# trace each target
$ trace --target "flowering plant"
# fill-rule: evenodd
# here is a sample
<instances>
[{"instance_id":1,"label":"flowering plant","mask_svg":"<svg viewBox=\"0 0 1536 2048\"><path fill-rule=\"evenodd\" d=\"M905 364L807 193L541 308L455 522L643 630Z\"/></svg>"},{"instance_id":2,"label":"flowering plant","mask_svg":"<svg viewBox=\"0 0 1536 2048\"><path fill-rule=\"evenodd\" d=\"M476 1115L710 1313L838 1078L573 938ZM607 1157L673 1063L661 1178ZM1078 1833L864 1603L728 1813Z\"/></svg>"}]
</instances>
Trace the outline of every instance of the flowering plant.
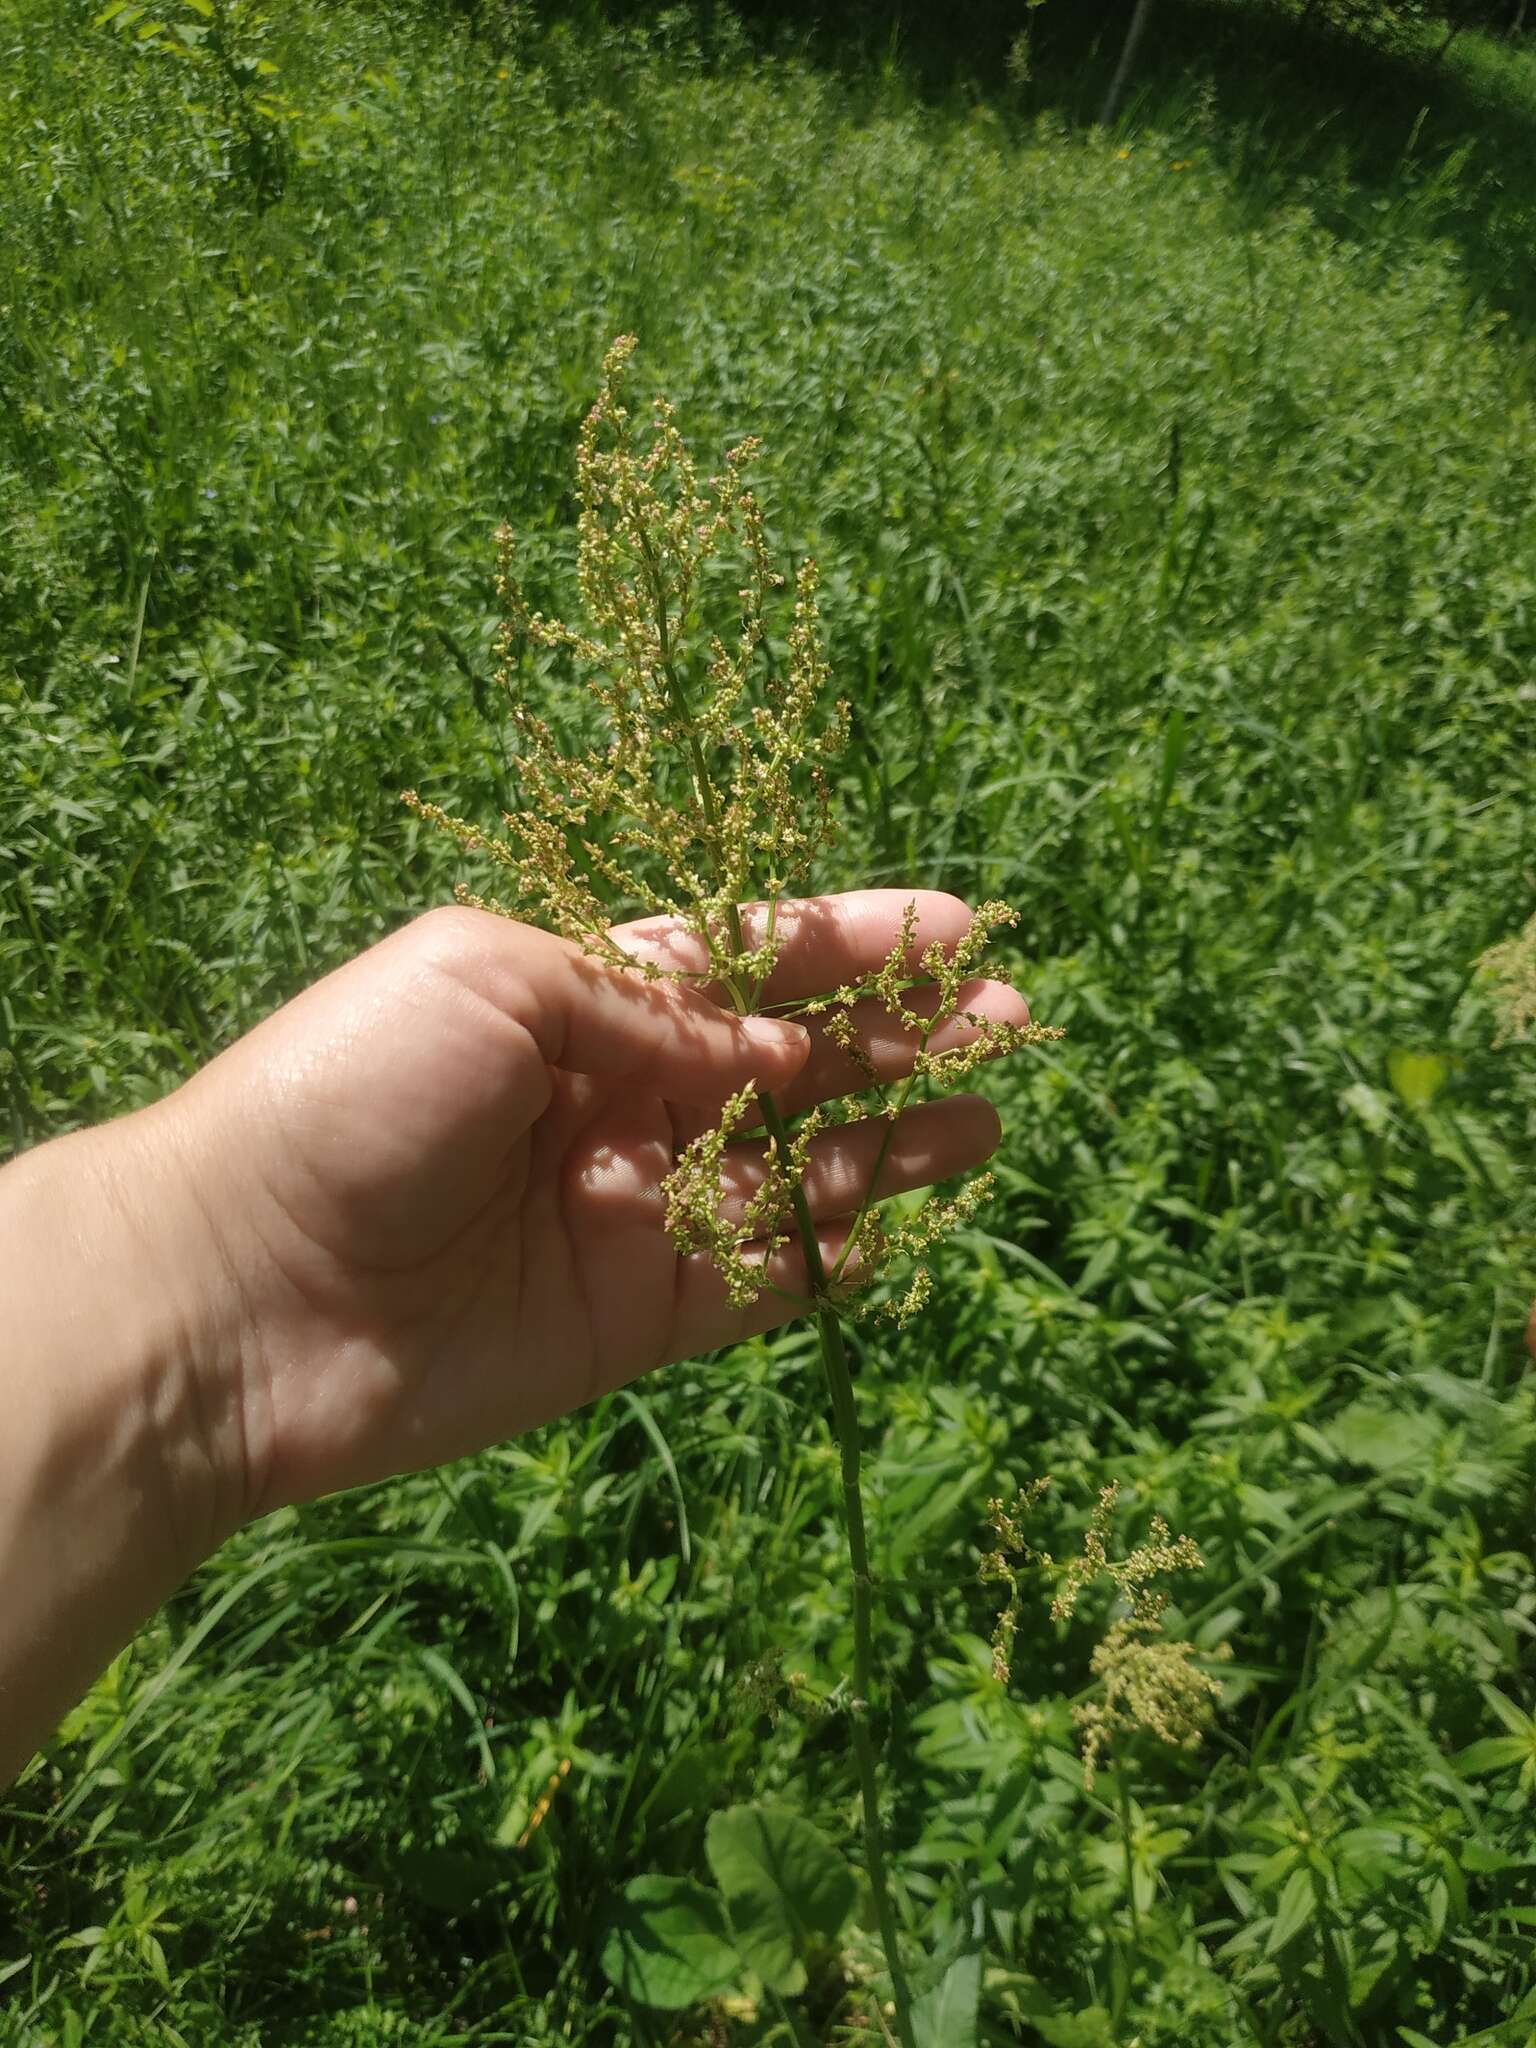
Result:
<instances>
[{"instance_id":1,"label":"flowering plant","mask_svg":"<svg viewBox=\"0 0 1536 2048\"><path fill-rule=\"evenodd\" d=\"M889 1887L869 1715L876 1695L870 1566L860 1481L860 1431L842 1324L849 1314L916 1315L933 1286L923 1257L943 1235L969 1220L991 1185L984 1175L890 1229L880 1219L892 1146L918 1090L957 1082L984 1060L1055 1037L1014 999L1007 1017L983 1009L989 940L1016 917L1004 903L983 903L947 943L923 938L915 898L878 967L836 988L784 1000L774 981L787 933L816 911L798 895L835 835L835 763L849 736L848 706L829 699L812 561L801 563L790 592L772 564L760 506L745 481L757 442L735 445L718 474L703 480L663 398L639 432L624 401L633 336L608 350L601 389L578 439L579 583L588 623L579 630L529 607L518 582L511 531L499 532L500 674L517 736L522 806L494 833L407 792L406 802L491 864L506 894L459 890L461 900L500 914L537 917L598 961L628 973L679 978L742 1013L802 1019L843 1069L842 1085L795 1116L766 1093L740 1092L681 1144L664 1184L666 1228L679 1256L707 1255L737 1307L788 1288L778 1254L794 1249L804 1281L795 1306L815 1316L839 1446L852 1591L854 1655L846 1701L862 1799L866 1857L903 2048L915 2040ZM571 659L583 672L607 731L591 752L571 753L518 687L528 649ZM820 1144L838 1124L863 1129L862 1176L832 1234L818 1228L806 1192ZM619 940L612 921L638 912L655 942L641 959ZM753 1190L729 1199L751 1133ZM789 607L781 672L771 628L781 603ZM875 1285L901 1267L900 1288Z\"/></svg>"}]
</instances>

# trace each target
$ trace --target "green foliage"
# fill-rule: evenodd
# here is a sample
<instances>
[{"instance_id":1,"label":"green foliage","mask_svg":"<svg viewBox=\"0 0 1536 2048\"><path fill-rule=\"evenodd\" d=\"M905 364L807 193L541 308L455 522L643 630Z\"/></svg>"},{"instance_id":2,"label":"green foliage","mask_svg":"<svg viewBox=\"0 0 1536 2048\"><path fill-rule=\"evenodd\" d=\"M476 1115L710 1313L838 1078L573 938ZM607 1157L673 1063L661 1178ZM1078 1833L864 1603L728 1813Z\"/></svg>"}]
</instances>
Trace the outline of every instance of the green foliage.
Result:
<instances>
[{"instance_id":1,"label":"green foliage","mask_svg":"<svg viewBox=\"0 0 1536 2048\"><path fill-rule=\"evenodd\" d=\"M975 2048L982 1968L980 1956L973 1953L957 1956L942 1978L917 2004L913 2014L919 2048Z\"/></svg>"},{"instance_id":2,"label":"green foliage","mask_svg":"<svg viewBox=\"0 0 1536 2048\"><path fill-rule=\"evenodd\" d=\"M287 166L283 126L297 117L297 111L278 88L279 68L264 52L269 19L248 0L171 0L166 20L139 0L108 0L90 24L129 43L137 59L173 60L189 68L193 95L183 100L183 110L197 121L206 139L219 150L223 175L241 179L257 203L280 194Z\"/></svg>"},{"instance_id":3,"label":"green foliage","mask_svg":"<svg viewBox=\"0 0 1536 2048\"><path fill-rule=\"evenodd\" d=\"M840 1934L855 1904L854 1873L811 1822L790 1812L756 1806L735 1806L712 1816L706 1831L706 1850L742 1956L769 1988L784 1993L800 1992L806 1981L805 1953L817 1939L830 1943Z\"/></svg>"},{"instance_id":4,"label":"green foliage","mask_svg":"<svg viewBox=\"0 0 1536 2048\"><path fill-rule=\"evenodd\" d=\"M732 1944L719 1899L700 1884L686 1878L640 1877L627 1884L600 1958L604 1974L628 1998L642 2005L676 2011L715 1997L731 1989L742 1969L741 1960Z\"/></svg>"},{"instance_id":5,"label":"green foliage","mask_svg":"<svg viewBox=\"0 0 1536 2048\"><path fill-rule=\"evenodd\" d=\"M919 98L895 61L835 73L666 15L643 34L487 14L479 36L378 7L272 9L262 46L292 107L280 193L233 171L231 116L183 63L77 11L24 0L0 22L0 640L0 1093L14 1144L141 1102L457 876L452 849L399 813L400 782L491 817L510 792L490 695L493 525L515 524L529 601L564 616L575 591L571 455L605 340L631 327L701 447L763 431L780 566L815 553L832 674L853 707L841 864L826 880L931 881L1021 905L1015 964L1064 1042L993 1083L1010 1129L998 1189L921 1318L860 1376L885 1664L898 1683L881 1766L919 2008L961 2031L970 1958L982 1955L977 2041L1284 2047L1462 2038L1536 2026L1529 1773L1536 1416L1518 1337L1536 1262L1529 1184L1536 1083L1475 964L1531 916L1536 449L1529 336L1468 286L1469 272L1518 310L1519 157L1498 194L1380 130L1377 164L1284 154L1274 124L1320 125L1328 103L1238 121L1241 77L1143 99L1115 138L1084 136L1053 112L1046 8L1028 93ZM856 1856L856 1785L831 1714L850 1657L831 1456L805 1332L692 1365L468 1465L269 1519L228 1546L97 1686L0 1813L0 2040L10 2045L784 2042L771 1999L658 2017L603 1971L617 1925L698 1904L711 1816L743 1803L795 1814ZM1039 1547L1076 1555L1101 1486L1119 1479L1128 1545L1161 1513L1206 1559L1168 1616L1223 1686L1201 1756L1135 1737L1087 1793L1072 1721L1112 1608L1022 1612L1009 1690L992 1675L985 1505L1049 1470ZM860 1912L802 1953L815 2037L874 2044L875 1938ZM1455 147L1458 80L1488 79L1520 134L1529 59L1464 38L1425 125ZM537 666L549 719L581 738L577 694Z\"/></svg>"},{"instance_id":6,"label":"green foliage","mask_svg":"<svg viewBox=\"0 0 1536 2048\"><path fill-rule=\"evenodd\" d=\"M689 1879L658 1876L633 1879L623 1893L601 1953L603 1974L627 1997L643 2005L676 2010L718 1996L742 1981L758 1983L772 1995L801 1993L807 1985L808 1965L839 1937L855 1906L857 1887L852 1869L811 1822L787 1809L740 1804L711 1816L704 1841L718 1895ZM958 2010L948 1978L940 1989L950 2010ZM975 1985L971 1985L969 2009L974 2017Z\"/></svg>"}]
</instances>

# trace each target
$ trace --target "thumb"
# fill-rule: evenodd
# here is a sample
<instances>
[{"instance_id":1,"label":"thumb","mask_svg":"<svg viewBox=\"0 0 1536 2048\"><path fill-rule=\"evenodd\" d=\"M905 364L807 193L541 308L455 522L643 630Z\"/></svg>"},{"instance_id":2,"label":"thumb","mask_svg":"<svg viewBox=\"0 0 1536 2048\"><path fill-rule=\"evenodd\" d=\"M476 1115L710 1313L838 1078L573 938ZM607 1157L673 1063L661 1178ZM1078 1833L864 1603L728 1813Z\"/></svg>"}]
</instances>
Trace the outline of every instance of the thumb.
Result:
<instances>
[{"instance_id":1,"label":"thumb","mask_svg":"<svg viewBox=\"0 0 1536 2048\"><path fill-rule=\"evenodd\" d=\"M473 977L479 991L529 1033L547 1066L610 1080L629 1080L670 1100L705 1106L745 1087L779 1088L798 1073L809 1053L810 1037L802 1025L763 1017L740 1017L676 981L653 981L589 957L567 940L477 911L453 913L474 923L459 933L461 972Z\"/></svg>"}]
</instances>

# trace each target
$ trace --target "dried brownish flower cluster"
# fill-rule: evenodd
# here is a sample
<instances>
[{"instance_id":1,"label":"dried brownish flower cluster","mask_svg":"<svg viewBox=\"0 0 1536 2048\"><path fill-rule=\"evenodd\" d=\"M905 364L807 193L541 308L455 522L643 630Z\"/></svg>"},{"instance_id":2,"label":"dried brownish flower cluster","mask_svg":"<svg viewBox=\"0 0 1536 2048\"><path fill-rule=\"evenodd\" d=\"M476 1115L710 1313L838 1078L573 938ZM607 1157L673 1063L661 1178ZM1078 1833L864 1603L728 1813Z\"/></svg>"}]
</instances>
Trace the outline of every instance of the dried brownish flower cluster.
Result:
<instances>
[{"instance_id":1,"label":"dried brownish flower cluster","mask_svg":"<svg viewBox=\"0 0 1536 2048\"><path fill-rule=\"evenodd\" d=\"M988 1516L999 1546L982 1559L980 1578L1007 1586L1009 1598L993 1633L993 1671L1006 1684L1020 1611L1022 1573L1035 1567L1057 1581L1049 1613L1058 1623L1071 1618L1085 1589L1106 1578L1128 1610L1115 1619L1093 1653L1089 1669L1102 1688L1102 1699L1077 1704L1073 1713L1082 1735L1085 1783L1090 1788L1115 1734L1146 1730L1168 1744L1189 1749L1198 1747L1222 1687L1194 1663L1194 1645L1170 1641L1162 1631L1170 1593L1160 1582L1179 1572L1204 1569L1204 1558L1190 1537L1174 1536L1162 1515L1152 1516L1150 1539L1118 1560L1108 1553L1119 1489L1118 1481L1100 1490L1079 1555L1060 1565L1028 1542L1023 1525L1051 1483L1039 1478L1022 1487L1011 1505L994 1498Z\"/></svg>"},{"instance_id":2,"label":"dried brownish flower cluster","mask_svg":"<svg viewBox=\"0 0 1536 2048\"><path fill-rule=\"evenodd\" d=\"M502 626L498 677L511 703L524 805L494 834L407 791L405 802L505 874L511 902L459 889L460 900L510 916L535 916L614 967L706 984L744 1014L757 1008L780 948L779 900L804 885L833 832L829 767L848 737L847 705L825 705L829 673L820 638L814 562L801 565L790 602L782 676L771 661L768 618L785 580L770 565L760 508L743 477L758 444L745 440L730 451L720 474L702 480L665 399L654 400L646 432L637 435L623 392L635 338L622 336L607 353L601 391L580 432L577 463L580 502L578 576L589 628L579 631L528 607L516 580L510 531L498 534ZM723 1275L732 1303L745 1307L768 1286L768 1260L791 1239L812 1137L839 1114L868 1114L872 1093L894 1124L918 1083L952 1084L994 1055L1060 1035L1046 1026L1002 1024L961 1007L994 932L1017 921L1006 904L983 903L956 949L926 948L915 972L916 906L878 972L783 1013L816 1018L868 1082L857 1108L814 1111L772 1148L753 1198L728 1219L722 1192L730 1144L763 1120L750 1092L730 1099L716 1125L685 1147L666 1183L667 1229L679 1253L706 1253ZM866 1283L898 1261L913 1261L973 1214L992 1184L985 1176L896 1229L884 1229L870 1193L860 1206L825 1292L845 1281ZM608 734L600 750L574 756L519 696L516 679L529 648L570 656L584 673ZM866 1056L853 1011L877 1002L916 1039L912 1076L886 1094ZM668 916L692 946L686 967L637 961L611 937L610 921L621 914ZM920 1266L888 1311L904 1321L925 1302L932 1283ZM707 632L698 621L709 605L728 602L734 615L728 632ZM934 1049L935 1034L958 1020L968 1027L965 1043ZM739 906L766 904L749 940ZM889 1137L868 1184L872 1192L884 1167Z\"/></svg>"}]
</instances>

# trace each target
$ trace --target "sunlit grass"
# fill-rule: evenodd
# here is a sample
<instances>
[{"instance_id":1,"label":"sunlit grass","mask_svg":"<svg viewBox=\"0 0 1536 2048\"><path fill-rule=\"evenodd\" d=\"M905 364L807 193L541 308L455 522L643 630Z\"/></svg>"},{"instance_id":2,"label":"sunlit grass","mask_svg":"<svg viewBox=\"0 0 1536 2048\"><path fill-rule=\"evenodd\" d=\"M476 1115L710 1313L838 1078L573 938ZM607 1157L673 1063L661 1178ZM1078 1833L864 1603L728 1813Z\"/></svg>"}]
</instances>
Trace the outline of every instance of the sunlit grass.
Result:
<instances>
[{"instance_id":1,"label":"sunlit grass","mask_svg":"<svg viewBox=\"0 0 1536 2048\"><path fill-rule=\"evenodd\" d=\"M490 689L495 524L517 525L530 598L567 611L575 568L570 456L606 340L631 328L701 448L764 432L773 540L785 568L814 551L837 685L855 704L843 842L825 879L933 882L1020 904L1019 972L1066 1042L1004 1081L1003 1194L933 1315L860 1382L906 1727L885 1763L913 1950L985 1936L987 2042L1456 2042L1530 2002L1529 1811L1516 1773L1457 1768L1469 1746L1507 1731L1485 1688L1530 1711L1536 1430L1517 1335L1534 1269L1530 1056L1505 1048L1474 962L1531 913L1536 712L1536 436L1529 341L1455 235L1459 187L1300 167L1209 95L1155 96L1107 138L1050 113L1050 91L919 102L894 64L849 76L750 55L743 35L557 29L500 40L373 10L285 9L264 46L283 93L284 187L254 189L222 112L154 51L30 3L0 28L7 234L0 238L0 1079L15 1144L146 1100L327 964L446 891L455 870L396 802L401 782L490 816L508 783ZM262 1524L229 1546L99 1688L3 1812L0 2040L122 2043L649 2042L709 2037L619 2011L596 1963L612 1891L635 1871L697 1871L706 1816L738 1796L784 1796L853 1841L849 1761L803 1701L847 1671L832 1458L803 1334L690 1368L481 1461ZM1071 1718L1104 1613L1064 1630L1026 1609L1008 1698L991 1678L986 1502L1050 1470L1041 1544L1068 1555L1110 1480L1136 1530L1162 1511L1207 1560L1175 1621L1231 1663L1204 1757L1138 1751L1083 1792ZM849 1969L832 1957L806 2024L871 2040ZM1502 78L1503 52L1471 40L1456 58Z\"/></svg>"}]
</instances>

